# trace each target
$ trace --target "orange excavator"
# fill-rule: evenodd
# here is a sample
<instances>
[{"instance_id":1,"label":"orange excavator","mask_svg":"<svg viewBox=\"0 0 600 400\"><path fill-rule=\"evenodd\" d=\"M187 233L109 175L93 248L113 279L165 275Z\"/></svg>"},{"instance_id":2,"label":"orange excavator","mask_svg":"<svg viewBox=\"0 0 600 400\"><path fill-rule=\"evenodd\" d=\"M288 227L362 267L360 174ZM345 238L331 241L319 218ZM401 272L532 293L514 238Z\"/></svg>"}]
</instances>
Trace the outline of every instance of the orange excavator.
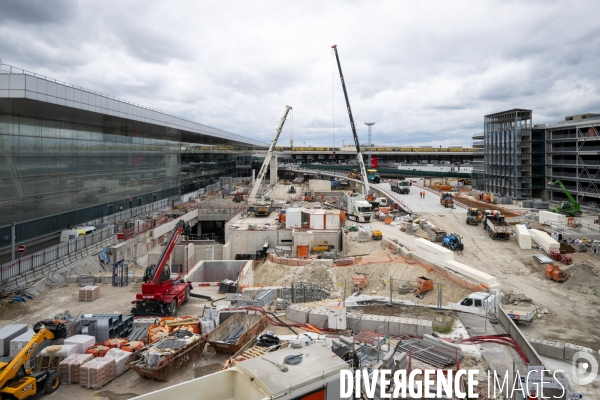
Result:
<instances>
[{"instance_id":1,"label":"orange excavator","mask_svg":"<svg viewBox=\"0 0 600 400\"><path fill-rule=\"evenodd\" d=\"M559 266L558 266L550 264L546 266L546 272L545 274L547 279L551 279L557 282L563 282L567 280L569 276L566 272L562 271Z\"/></svg>"}]
</instances>

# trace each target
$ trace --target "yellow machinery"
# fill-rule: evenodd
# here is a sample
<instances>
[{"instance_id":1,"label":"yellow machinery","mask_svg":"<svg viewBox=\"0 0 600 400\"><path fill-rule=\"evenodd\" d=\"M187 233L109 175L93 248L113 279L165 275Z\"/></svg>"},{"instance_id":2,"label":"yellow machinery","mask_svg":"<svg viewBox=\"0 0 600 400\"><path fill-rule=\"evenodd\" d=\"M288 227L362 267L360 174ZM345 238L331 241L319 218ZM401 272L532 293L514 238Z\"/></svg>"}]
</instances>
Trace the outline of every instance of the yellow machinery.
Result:
<instances>
[{"instance_id":1,"label":"yellow machinery","mask_svg":"<svg viewBox=\"0 0 600 400\"><path fill-rule=\"evenodd\" d=\"M329 251L334 248L334 246L328 244L328 241L324 241L322 244L314 245L312 248L313 253L328 251Z\"/></svg>"},{"instance_id":2,"label":"yellow machinery","mask_svg":"<svg viewBox=\"0 0 600 400\"><path fill-rule=\"evenodd\" d=\"M382 232L378 230L373 230L372 233L372 239L375 240L382 240Z\"/></svg>"},{"instance_id":3,"label":"yellow machinery","mask_svg":"<svg viewBox=\"0 0 600 400\"><path fill-rule=\"evenodd\" d=\"M11 360L0 360L0 398L24 399L38 396L43 393L49 394L55 392L59 387L61 383L60 376L57 371L52 370L40 371L35 373L30 370L25 370L24 365L34 354L37 347L46 340L62 339L67 337L67 331L65 325L66 321L58 320L44 320L35 324L33 328L35 334L27 345Z\"/></svg>"}]
</instances>

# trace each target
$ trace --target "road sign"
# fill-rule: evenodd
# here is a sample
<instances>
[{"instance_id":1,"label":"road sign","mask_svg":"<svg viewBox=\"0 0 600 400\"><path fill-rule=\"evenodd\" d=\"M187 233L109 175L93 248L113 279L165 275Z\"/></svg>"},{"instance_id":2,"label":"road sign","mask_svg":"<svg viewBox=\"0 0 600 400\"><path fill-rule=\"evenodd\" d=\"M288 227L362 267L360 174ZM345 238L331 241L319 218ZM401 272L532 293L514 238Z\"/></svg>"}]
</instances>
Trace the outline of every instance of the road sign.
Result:
<instances>
[{"instance_id":1,"label":"road sign","mask_svg":"<svg viewBox=\"0 0 600 400\"><path fill-rule=\"evenodd\" d=\"M19 245L17 248L17 252L22 253L24 253L26 250L26 246L24 245Z\"/></svg>"}]
</instances>

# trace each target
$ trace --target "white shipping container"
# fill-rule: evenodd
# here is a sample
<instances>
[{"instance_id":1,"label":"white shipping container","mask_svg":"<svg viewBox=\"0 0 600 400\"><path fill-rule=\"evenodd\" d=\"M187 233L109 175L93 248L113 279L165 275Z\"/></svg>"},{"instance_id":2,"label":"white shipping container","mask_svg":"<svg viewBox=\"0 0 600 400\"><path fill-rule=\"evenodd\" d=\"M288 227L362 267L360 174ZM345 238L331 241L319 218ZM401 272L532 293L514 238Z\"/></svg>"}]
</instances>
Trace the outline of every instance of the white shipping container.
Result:
<instances>
[{"instance_id":1,"label":"white shipping container","mask_svg":"<svg viewBox=\"0 0 600 400\"><path fill-rule=\"evenodd\" d=\"M325 229L333 229L335 230L340 228L340 214L339 210L327 210L325 216Z\"/></svg>"}]
</instances>

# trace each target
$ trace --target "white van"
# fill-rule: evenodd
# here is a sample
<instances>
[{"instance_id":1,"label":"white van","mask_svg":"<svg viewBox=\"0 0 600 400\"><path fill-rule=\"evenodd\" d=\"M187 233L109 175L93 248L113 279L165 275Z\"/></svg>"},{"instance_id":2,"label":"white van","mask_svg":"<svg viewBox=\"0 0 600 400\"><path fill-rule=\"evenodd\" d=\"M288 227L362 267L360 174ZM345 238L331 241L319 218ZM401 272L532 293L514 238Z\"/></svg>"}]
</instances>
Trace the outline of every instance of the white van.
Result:
<instances>
[{"instance_id":1,"label":"white van","mask_svg":"<svg viewBox=\"0 0 600 400\"><path fill-rule=\"evenodd\" d=\"M78 227L74 229L66 230L61 232L60 239L61 242L68 241L80 237L88 235L96 231L96 228L92 226L84 226L82 227Z\"/></svg>"}]
</instances>

